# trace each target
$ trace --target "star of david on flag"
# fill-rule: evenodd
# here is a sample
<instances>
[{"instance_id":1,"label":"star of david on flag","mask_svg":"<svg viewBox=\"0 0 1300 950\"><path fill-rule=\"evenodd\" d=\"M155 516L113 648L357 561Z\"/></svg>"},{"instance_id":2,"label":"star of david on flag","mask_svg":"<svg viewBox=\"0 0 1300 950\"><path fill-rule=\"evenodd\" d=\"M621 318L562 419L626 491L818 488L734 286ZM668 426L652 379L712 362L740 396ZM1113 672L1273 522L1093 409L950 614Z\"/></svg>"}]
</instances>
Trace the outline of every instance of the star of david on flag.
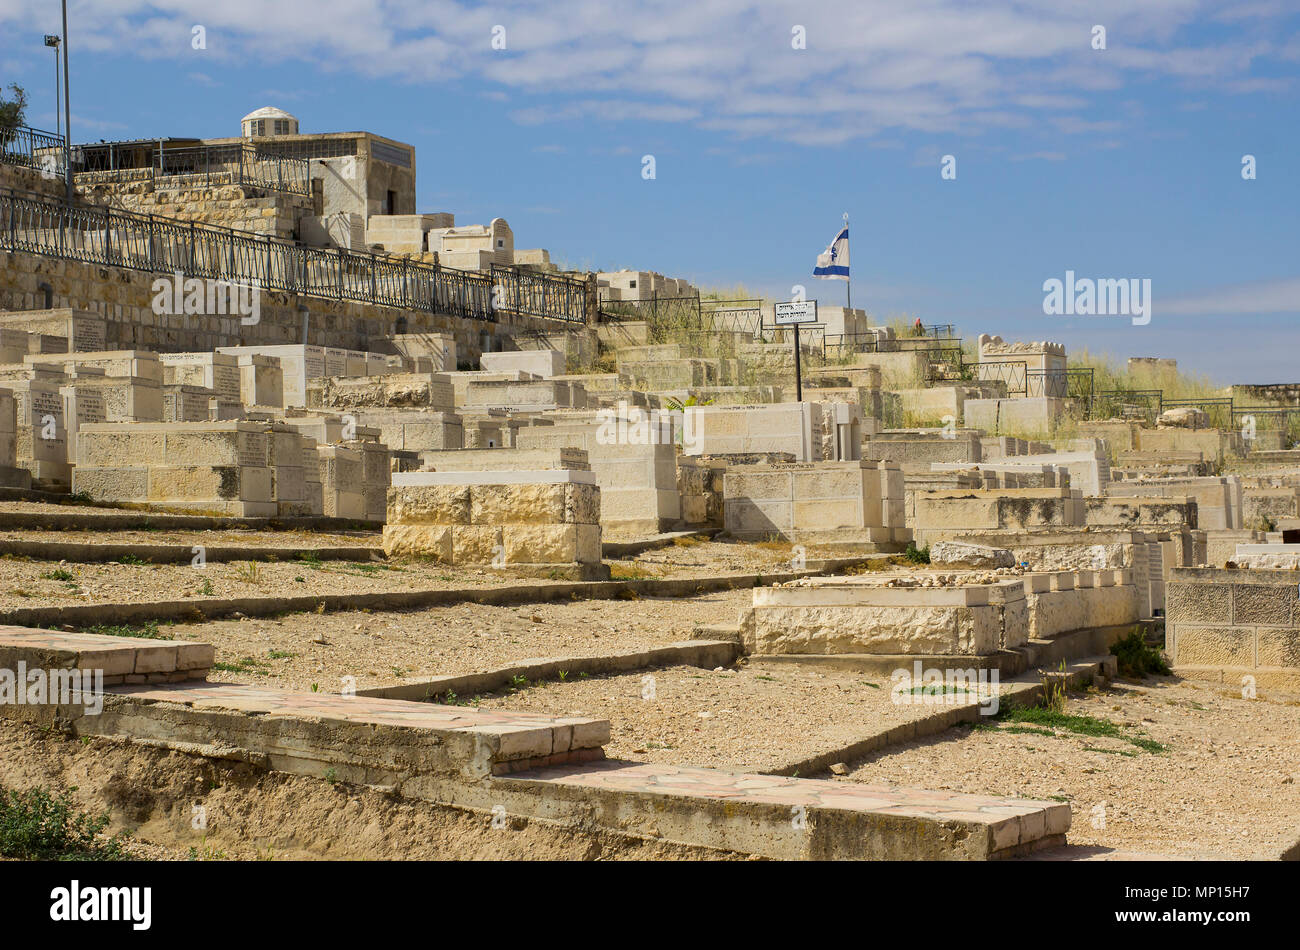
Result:
<instances>
[{"instance_id":1,"label":"star of david on flag","mask_svg":"<svg viewBox=\"0 0 1300 950\"><path fill-rule=\"evenodd\" d=\"M847 223L825 251L819 255L813 273L816 278L849 280L849 233Z\"/></svg>"}]
</instances>

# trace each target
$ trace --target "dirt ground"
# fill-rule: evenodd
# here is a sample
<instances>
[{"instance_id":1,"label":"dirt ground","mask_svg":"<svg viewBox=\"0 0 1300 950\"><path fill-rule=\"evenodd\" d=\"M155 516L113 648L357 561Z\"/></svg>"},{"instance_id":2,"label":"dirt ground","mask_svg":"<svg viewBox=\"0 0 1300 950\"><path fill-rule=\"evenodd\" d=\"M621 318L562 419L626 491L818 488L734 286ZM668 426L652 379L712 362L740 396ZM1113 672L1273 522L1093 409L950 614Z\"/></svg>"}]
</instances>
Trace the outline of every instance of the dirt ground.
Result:
<instances>
[{"instance_id":1,"label":"dirt ground","mask_svg":"<svg viewBox=\"0 0 1300 950\"><path fill-rule=\"evenodd\" d=\"M142 529L103 531L66 530L0 529L0 540L40 541L73 543L160 544L220 546L262 546L272 548L368 547L382 551L380 533L373 531L339 532L248 530L244 529L189 531L161 529Z\"/></svg>"},{"instance_id":2,"label":"dirt ground","mask_svg":"<svg viewBox=\"0 0 1300 950\"><path fill-rule=\"evenodd\" d=\"M1163 677L1070 695L1067 712L1119 726L1118 738L1001 719L952 729L848 763L842 780L1069 801L1073 811L1070 846L1091 851L1193 857L1274 858L1300 839L1300 698L1265 694L1250 701L1221 686ZM15 788L79 786L78 800L113 813L115 828L140 829L142 857L203 857L693 857L611 839L578 840L534 822L506 842L483 836L483 816L390 799L379 792L260 772L102 740L66 743L0 720L0 782ZM350 675L362 689L447 674L487 671L529 658L602 655L688 640L698 625L733 624L753 594L742 588L678 599L588 600L497 606L466 604L402 612L343 611L162 626L160 635L217 645L216 681L333 691ZM846 746L933 711L933 706L894 704L887 677L797 667L742 664L724 669L670 668L524 684L487 696L456 698L485 707L608 718L614 732L605 752L618 759L763 771ZM277 597L553 583L490 569L452 568L424 561L321 561L308 557L292 561L160 565L137 563L78 564L0 557L0 609L212 597ZM616 580L790 571L791 546L688 540L610 563ZM0 531L0 538L190 544L260 544L279 547L374 543L375 533L139 531L121 532ZM188 826L193 801L222 816L203 837ZM2 502L0 510L75 510L70 506Z\"/></svg>"},{"instance_id":3,"label":"dirt ground","mask_svg":"<svg viewBox=\"0 0 1300 950\"><path fill-rule=\"evenodd\" d=\"M0 785L19 791L34 787L70 792L78 807L93 814L109 813L109 832L129 831L134 838L128 849L137 857L159 860L477 860L688 860L737 858L727 853L512 817L504 828L492 828L492 815L394 797L378 790L210 760L106 738L68 740L13 721L0 720ZM194 828L200 815L205 828Z\"/></svg>"},{"instance_id":4,"label":"dirt ground","mask_svg":"<svg viewBox=\"0 0 1300 950\"><path fill-rule=\"evenodd\" d=\"M207 597L267 597L469 588L556 583L503 569L448 566L424 560L321 561L310 557L309 548L323 543L364 544L367 534L356 537L255 532L245 535L224 532L156 534L144 531L150 544L173 536L188 545L190 537L208 538L206 543L290 545L301 539L304 557L288 561L209 562L200 568L187 563L154 564L132 560L89 564L35 560L12 555L0 556L0 609L167 600ZM709 577L740 573L789 571L789 546L757 547L734 544L711 543L694 547L673 546L632 559L609 562L613 580ZM46 532L50 540L126 540L130 532ZM217 540L216 535L233 535L231 541ZM32 537L28 532L16 532L14 537Z\"/></svg>"},{"instance_id":5,"label":"dirt ground","mask_svg":"<svg viewBox=\"0 0 1300 950\"><path fill-rule=\"evenodd\" d=\"M1167 747L1164 753L1145 752L1122 740L1051 730L1055 735L1042 735L1005 721L992 728L957 727L921 741L899 745L857 763L847 779L864 782L886 781L929 788L1069 801L1073 810L1070 845L1191 857L1274 858L1300 840L1300 700L1278 696L1247 700L1222 687L1161 676L1138 683L1118 682L1110 689L1071 695L1066 712L1114 721Z\"/></svg>"},{"instance_id":6,"label":"dirt ground","mask_svg":"<svg viewBox=\"0 0 1300 950\"><path fill-rule=\"evenodd\" d=\"M602 655L689 640L695 624L734 623L742 607L752 601L751 589L718 592L685 599L585 600L505 606L467 604L405 612L352 612L297 614L274 619L223 620L159 628L167 636L216 644L218 662L234 669L214 670L209 679L307 690L315 682L325 691L338 691L341 676L354 676L360 689L435 675L486 671L527 658Z\"/></svg>"},{"instance_id":7,"label":"dirt ground","mask_svg":"<svg viewBox=\"0 0 1300 950\"><path fill-rule=\"evenodd\" d=\"M616 675L534 684L514 692L482 698L484 707L605 718L611 721L612 736L605 753L613 758L760 772L848 745L905 722L934 713L935 706L893 704L890 695L891 680L858 673L807 670L793 665L778 667L743 666L711 670L680 666Z\"/></svg>"}]
</instances>

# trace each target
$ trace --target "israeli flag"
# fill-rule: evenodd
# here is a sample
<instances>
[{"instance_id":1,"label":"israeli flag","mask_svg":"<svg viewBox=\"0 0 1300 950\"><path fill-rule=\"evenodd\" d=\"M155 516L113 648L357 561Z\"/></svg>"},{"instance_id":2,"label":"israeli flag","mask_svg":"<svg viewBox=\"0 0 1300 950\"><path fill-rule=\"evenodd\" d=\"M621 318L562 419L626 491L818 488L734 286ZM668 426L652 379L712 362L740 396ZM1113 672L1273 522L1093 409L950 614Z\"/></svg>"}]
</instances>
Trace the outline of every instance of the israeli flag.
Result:
<instances>
[{"instance_id":1,"label":"israeli flag","mask_svg":"<svg viewBox=\"0 0 1300 950\"><path fill-rule=\"evenodd\" d=\"M849 279L849 233L847 223L824 253L819 255L813 273L815 277L826 279Z\"/></svg>"}]
</instances>

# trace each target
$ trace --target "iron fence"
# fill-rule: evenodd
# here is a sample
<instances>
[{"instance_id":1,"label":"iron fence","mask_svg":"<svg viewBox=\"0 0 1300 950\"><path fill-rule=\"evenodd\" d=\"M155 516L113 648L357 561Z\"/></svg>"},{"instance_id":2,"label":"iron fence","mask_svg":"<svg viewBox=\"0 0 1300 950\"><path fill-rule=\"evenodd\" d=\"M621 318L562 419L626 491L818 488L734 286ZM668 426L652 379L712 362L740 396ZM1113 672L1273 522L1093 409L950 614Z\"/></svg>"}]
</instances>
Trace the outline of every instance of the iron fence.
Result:
<instances>
[{"instance_id":1,"label":"iron fence","mask_svg":"<svg viewBox=\"0 0 1300 950\"><path fill-rule=\"evenodd\" d=\"M1248 427L1261 431L1290 430L1300 424L1300 407L1252 406L1248 407L1233 408L1234 428L1242 430Z\"/></svg>"},{"instance_id":2,"label":"iron fence","mask_svg":"<svg viewBox=\"0 0 1300 950\"><path fill-rule=\"evenodd\" d=\"M62 175L64 166L63 153L64 139L56 134L24 126L11 129L0 129L0 162L29 167L40 167Z\"/></svg>"},{"instance_id":3,"label":"iron fence","mask_svg":"<svg viewBox=\"0 0 1300 950\"><path fill-rule=\"evenodd\" d=\"M567 322L585 322L587 285L584 281L561 275L551 275L494 264L489 270L494 290L493 307L507 311Z\"/></svg>"},{"instance_id":4,"label":"iron fence","mask_svg":"<svg viewBox=\"0 0 1300 950\"><path fill-rule=\"evenodd\" d=\"M675 295L663 296L653 293L648 298L629 300L601 297L598 302L598 309L602 319L614 321L645 321L652 330L671 324L693 329L701 329L701 303L698 295L683 296Z\"/></svg>"},{"instance_id":5,"label":"iron fence","mask_svg":"<svg viewBox=\"0 0 1300 950\"><path fill-rule=\"evenodd\" d=\"M1029 397L1048 397L1081 400L1090 408L1093 400L1093 369L1089 367L1080 368L1027 370L1025 380L1025 395Z\"/></svg>"},{"instance_id":6,"label":"iron fence","mask_svg":"<svg viewBox=\"0 0 1300 950\"><path fill-rule=\"evenodd\" d=\"M764 327L763 322L762 299L717 300L711 299L701 303L701 324L703 329L720 332L745 333L757 338L762 335Z\"/></svg>"},{"instance_id":7,"label":"iron fence","mask_svg":"<svg viewBox=\"0 0 1300 950\"><path fill-rule=\"evenodd\" d=\"M496 311L522 307L519 312L570 323L586 323L586 297L577 293L574 279L501 268L490 275L456 270L375 253L306 246L265 235L110 209L102 206L72 206L27 192L0 191L0 244L2 248L157 273L181 272L190 277L214 279L307 296L340 299L491 321ZM494 284L501 307L494 306Z\"/></svg>"},{"instance_id":8,"label":"iron fence","mask_svg":"<svg viewBox=\"0 0 1300 950\"><path fill-rule=\"evenodd\" d=\"M1105 419L1118 418L1126 420L1142 421L1153 427L1163 409L1163 390L1158 389L1140 390L1115 390L1100 390L1094 395L1091 417L1095 419Z\"/></svg>"},{"instance_id":9,"label":"iron fence","mask_svg":"<svg viewBox=\"0 0 1300 950\"><path fill-rule=\"evenodd\" d=\"M250 143L235 143L167 148L161 142L149 147L148 165L137 164L133 157L138 150L120 150L109 147L81 151L82 160L74 165L74 171L92 176L94 181L156 181L161 178L173 178L189 184L217 185L230 184L248 185L272 191L307 196L311 194L310 163L308 159L284 157L258 148Z\"/></svg>"},{"instance_id":10,"label":"iron fence","mask_svg":"<svg viewBox=\"0 0 1300 950\"><path fill-rule=\"evenodd\" d=\"M876 332L861 332L834 334L823 334L823 357L828 361L843 359L855 353L865 353L878 352L880 336Z\"/></svg>"},{"instance_id":11,"label":"iron fence","mask_svg":"<svg viewBox=\"0 0 1300 950\"><path fill-rule=\"evenodd\" d=\"M955 379L960 380L968 377L961 345L957 345L945 345L928 348L926 352L928 361L926 378L927 382L936 382Z\"/></svg>"},{"instance_id":12,"label":"iron fence","mask_svg":"<svg viewBox=\"0 0 1300 950\"><path fill-rule=\"evenodd\" d=\"M1000 381L1005 383L1008 396L1025 394L1027 390L1027 378L1028 366L1026 361L992 361L973 364L972 379Z\"/></svg>"},{"instance_id":13,"label":"iron fence","mask_svg":"<svg viewBox=\"0 0 1300 950\"><path fill-rule=\"evenodd\" d=\"M1229 429L1234 427L1234 412L1233 401L1231 397L1208 397L1204 398L1174 399L1163 399L1163 410L1186 407L1199 409L1205 412L1207 416L1207 427Z\"/></svg>"},{"instance_id":14,"label":"iron fence","mask_svg":"<svg viewBox=\"0 0 1300 950\"><path fill-rule=\"evenodd\" d=\"M1251 445L1261 432L1280 433L1282 437L1281 448L1294 447L1300 439L1300 407L1252 406L1232 409L1234 424L1247 444Z\"/></svg>"}]
</instances>

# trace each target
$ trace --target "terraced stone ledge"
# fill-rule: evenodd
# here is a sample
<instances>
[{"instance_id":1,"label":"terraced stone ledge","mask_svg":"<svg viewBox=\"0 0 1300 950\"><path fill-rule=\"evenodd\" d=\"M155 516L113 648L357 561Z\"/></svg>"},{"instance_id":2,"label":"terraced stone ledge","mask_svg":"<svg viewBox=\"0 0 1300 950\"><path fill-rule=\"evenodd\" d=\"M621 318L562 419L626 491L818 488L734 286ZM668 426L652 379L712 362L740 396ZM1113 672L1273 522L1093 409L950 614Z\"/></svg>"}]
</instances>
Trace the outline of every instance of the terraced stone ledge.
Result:
<instances>
[{"instance_id":1,"label":"terraced stone ledge","mask_svg":"<svg viewBox=\"0 0 1300 950\"><path fill-rule=\"evenodd\" d=\"M211 645L66 633L0 627L0 669L23 663L66 669L112 669L124 682L104 689L101 705L0 703L0 716L51 726L72 736L110 736L193 755L246 762L261 768L387 788L407 798L572 827L597 826L621 834L776 859L990 859L1063 844L1070 820L1069 806L1052 803L707 769L603 760L611 724L606 720L490 710L343 694L286 691L245 685L183 682L128 683L125 677L188 676L211 662Z\"/></svg>"},{"instance_id":2,"label":"terraced stone ledge","mask_svg":"<svg viewBox=\"0 0 1300 950\"><path fill-rule=\"evenodd\" d=\"M609 760L589 765L545 768L497 782L498 788L520 791L545 815L557 813L562 804L592 808L604 822L648 836L786 860L983 860L1014 856L1063 844L1072 817L1068 804L896 787L655 764L638 764Z\"/></svg>"},{"instance_id":3,"label":"terraced stone ledge","mask_svg":"<svg viewBox=\"0 0 1300 950\"><path fill-rule=\"evenodd\" d=\"M204 681L215 659L215 649L211 644L158 640L135 640L118 637L0 625L0 669L16 669L20 661L29 669L73 669L102 672L104 685L175 683L188 680Z\"/></svg>"}]
</instances>

